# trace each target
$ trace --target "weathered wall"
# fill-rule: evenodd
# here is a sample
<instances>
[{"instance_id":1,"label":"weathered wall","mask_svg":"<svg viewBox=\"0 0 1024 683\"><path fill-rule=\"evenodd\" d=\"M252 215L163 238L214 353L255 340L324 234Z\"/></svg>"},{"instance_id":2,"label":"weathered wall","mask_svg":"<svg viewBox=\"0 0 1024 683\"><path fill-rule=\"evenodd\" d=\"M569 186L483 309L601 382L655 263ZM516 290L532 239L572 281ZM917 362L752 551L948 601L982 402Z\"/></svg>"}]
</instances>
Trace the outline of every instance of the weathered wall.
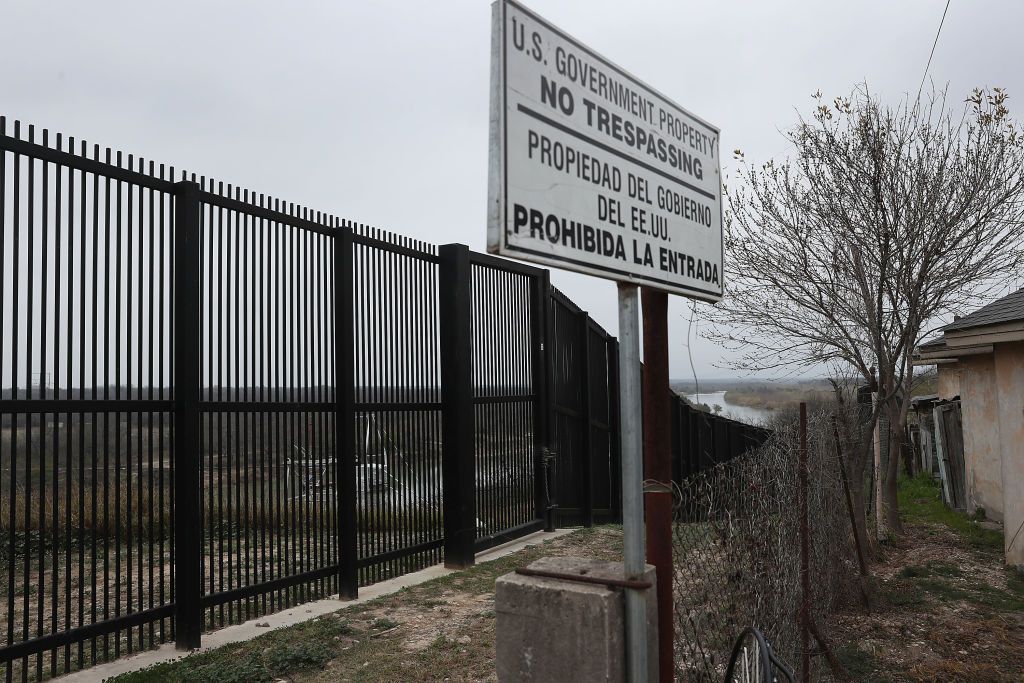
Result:
<instances>
[{"instance_id":1,"label":"weathered wall","mask_svg":"<svg viewBox=\"0 0 1024 683\"><path fill-rule=\"evenodd\" d=\"M999 410L999 431L1001 446L1001 463L1003 498L1004 533L1007 564L1024 567L1024 530L1017 536L1017 532L1024 524L1024 342L995 344L994 354Z\"/></svg>"},{"instance_id":2,"label":"weathered wall","mask_svg":"<svg viewBox=\"0 0 1024 683\"><path fill-rule=\"evenodd\" d=\"M940 399L945 400L951 400L960 394L960 390L961 368L959 363L954 364L941 364L937 365L938 374L937 387L937 392Z\"/></svg>"},{"instance_id":3,"label":"weathered wall","mask_svg":"<svg viewBox=\"0 0 1024 683\"><path fill-rule=\"evenodd\" d=\"M959 383L963 424L964 450L968 511L983 508L987 517L1002 521L1003 509L999 414L994 357L990 354L962 358L960 364Z\"/></svg>"}]
</instances>

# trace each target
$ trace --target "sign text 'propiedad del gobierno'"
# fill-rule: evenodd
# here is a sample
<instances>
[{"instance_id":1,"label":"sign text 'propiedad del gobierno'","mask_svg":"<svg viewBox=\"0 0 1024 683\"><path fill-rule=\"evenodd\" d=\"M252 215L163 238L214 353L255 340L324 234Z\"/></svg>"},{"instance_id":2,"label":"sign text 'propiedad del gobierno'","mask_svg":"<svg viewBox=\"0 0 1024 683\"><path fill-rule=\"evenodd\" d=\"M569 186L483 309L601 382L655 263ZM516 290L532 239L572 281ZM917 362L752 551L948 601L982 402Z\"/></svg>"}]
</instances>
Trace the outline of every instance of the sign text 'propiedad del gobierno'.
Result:
<instances>
[{"instance_id":1,"label":"sign text 'propiedad del gobierno'","mask_svg":"<svg viewBox=\"0 0 1024 683\"><path fill-rule=\"evenodd\" d=\"M721 298L723 282L722 217L719 132L521 6L509 0L498 0L494 6L488 247L491 252L616 280L628 281L714 302Z\"/></svg>"}]
</instances>

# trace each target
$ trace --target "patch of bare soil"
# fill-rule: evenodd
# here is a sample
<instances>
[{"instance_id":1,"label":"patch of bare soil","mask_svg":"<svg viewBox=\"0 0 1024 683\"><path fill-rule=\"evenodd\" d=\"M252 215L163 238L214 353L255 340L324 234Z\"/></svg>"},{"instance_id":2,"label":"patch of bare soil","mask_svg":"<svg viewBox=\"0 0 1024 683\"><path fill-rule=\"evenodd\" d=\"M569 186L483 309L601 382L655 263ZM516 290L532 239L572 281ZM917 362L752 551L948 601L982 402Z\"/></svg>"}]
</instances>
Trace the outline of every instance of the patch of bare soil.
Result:
<instances>
[{"instance_id":1,"label":"patch of bare soil","mask_svg":"<svg viewBox=\"0 0 1024 683\"><path fill-rule=\"evenodd\" d=\"M854 680L867 681L996 683L1024 681L1024 582L1003 566L1001 554L989 548L972 547L948 527L930 524L911 525L898 545L884 548L881 561L873 566L876 582L871 612L853 608L835 615L831 621L831 634L841 659Z\"/></svg>"},{"instance_id":2,"label":"patch of bare soil","mask_svg":"<svg viewBox=\"0 0 1024 683\"><path fill-rule=\"evenodd\" d=\"M402 606L392 609L384 608L368 611L367 616L371 618L399 622L403 637L399 639L402 649L411 652L422 651L440 638L456 641L479 620L493 616L494 599L493 594L472 595L468 593L448 590L441 593L437 598L442 604L432 604L433 601L413 606Z\"/></svg>"}]
</instances>

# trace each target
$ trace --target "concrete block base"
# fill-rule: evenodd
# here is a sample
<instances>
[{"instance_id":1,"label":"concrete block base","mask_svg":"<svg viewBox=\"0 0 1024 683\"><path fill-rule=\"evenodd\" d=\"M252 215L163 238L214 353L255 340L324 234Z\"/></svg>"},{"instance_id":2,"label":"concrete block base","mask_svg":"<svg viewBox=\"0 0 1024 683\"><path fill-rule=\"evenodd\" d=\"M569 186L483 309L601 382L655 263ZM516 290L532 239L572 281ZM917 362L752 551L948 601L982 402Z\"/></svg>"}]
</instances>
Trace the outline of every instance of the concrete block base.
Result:
<instances>
[{"instance_id":1,"label":"concrete block base","mask_svg":"<svg viewBox=\"0 0 1024 683\"><path fill-rule=\"evenodd\" d=\"M511 573L497 579L495 596L496 624L496 664L498 680L502 683L548 682L553 681L621 682L625 680L626 666L623 589L554 578L527 576ZM601 578L625 579L623 564L576 557L547 557L530 564L530 569ZM647 592L649 681L657 681L657 610L654 566L647 565L644 577L652 586Z\"/></svg>"}]
</instances>

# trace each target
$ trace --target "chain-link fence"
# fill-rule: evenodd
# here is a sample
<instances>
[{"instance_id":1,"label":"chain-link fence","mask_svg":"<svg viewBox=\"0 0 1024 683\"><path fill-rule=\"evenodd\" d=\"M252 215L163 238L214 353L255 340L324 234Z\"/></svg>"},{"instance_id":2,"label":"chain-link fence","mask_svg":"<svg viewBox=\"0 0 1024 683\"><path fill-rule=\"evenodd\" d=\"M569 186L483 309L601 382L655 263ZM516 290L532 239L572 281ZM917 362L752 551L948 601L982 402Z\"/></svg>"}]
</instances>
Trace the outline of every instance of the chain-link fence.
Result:
<instances>
[{"instance_id":1,"label":"chain-link fence","mask_svg":"<svg viewBox=\"0 0 1024 683\"><path fill-rule=\"evenodd\" d=\"M746 625L759 627L777 653L798 670L801 658L801 522L799 460L800 446L799 420L795 413L772 424L774 432L766 443L742 456L683 480L676 489L673 542L675 573L673 583L677 679L688 681L721 681L734 640ZM808 418L808 514L811 623L823 631L827 614L852 585L856 576L850 526L829 414L813 412ZM812 667L820 668L817 657Z\"/></svg>"}]
</instances>

